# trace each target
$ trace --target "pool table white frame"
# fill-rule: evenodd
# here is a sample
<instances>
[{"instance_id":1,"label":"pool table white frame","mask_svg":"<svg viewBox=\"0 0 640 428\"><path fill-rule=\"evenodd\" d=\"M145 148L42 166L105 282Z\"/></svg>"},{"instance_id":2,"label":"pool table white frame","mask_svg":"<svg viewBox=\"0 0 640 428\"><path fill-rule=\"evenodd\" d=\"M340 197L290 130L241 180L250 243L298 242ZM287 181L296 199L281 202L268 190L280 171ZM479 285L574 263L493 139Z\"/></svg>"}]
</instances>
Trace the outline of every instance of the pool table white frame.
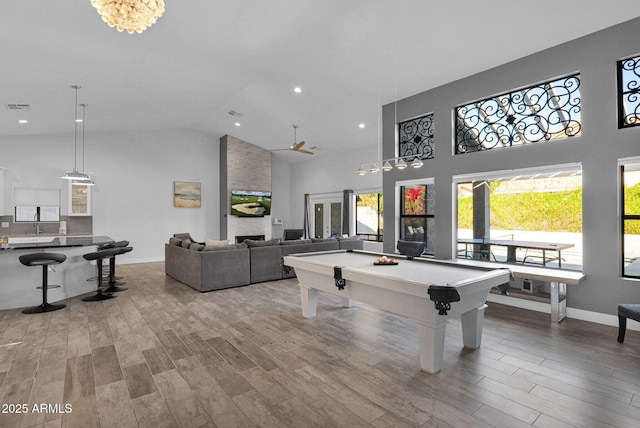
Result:
<instances>
[{"instance_id":1,"label":"pool table white frame","mask_svg":"<svg viewBox=\"0 0 640 428\"><path fill-rule=\"evenodd\" d=\"M399 260L398 266L374 266L373 261L381 254L362 251L351 252L359 255L357 260L346 251L296 254L284 257L284 265L295 268L300 287L303 318L310 318L316 315L318 290L343 297L343 307L352 307L358 301L412 319L417 325L421 368L430 373L439 372L442 366L444 343L447 319L457 317L461 318L464 348L479 349L481 342L485 302L491 288L510 281L510 271L505 269L492 269L463 266L436 260L424 259L408 260L396 255L388 255ZM430 285L445 285L456 287L460 295L460 301L452 303L447 315L439 315L427 292ZM345 288L340 291L334 283L334 265L343 266L342 277L347 280ZM334 254L330 260L322 260L326 254Z\"/></svg>"}]
</instances>

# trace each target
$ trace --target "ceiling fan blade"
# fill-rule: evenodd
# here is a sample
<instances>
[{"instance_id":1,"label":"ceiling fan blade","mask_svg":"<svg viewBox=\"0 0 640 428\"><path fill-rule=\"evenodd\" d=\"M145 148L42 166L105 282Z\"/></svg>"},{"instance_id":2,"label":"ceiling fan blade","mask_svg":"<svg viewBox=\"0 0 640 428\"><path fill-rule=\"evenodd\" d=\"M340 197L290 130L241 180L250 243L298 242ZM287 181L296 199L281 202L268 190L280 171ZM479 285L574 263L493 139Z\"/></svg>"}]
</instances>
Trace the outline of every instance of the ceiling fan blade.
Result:
<instances>
[{"instance_id":1,"label":"ceiling fan blade","mask_svg":"<svg viewBox=\"0 0 640 428\"><path fill-rule=\"evenodd\" d=\"M312 155L315 153L307 150L301 149L297 149L299 150L295 150L295 151L306 154L310 154Z\"/></svg>"},{"instance_id":2,"label":"ceiling fan blade","mask_svg":"<svg viewBox=\"0 0 640 428\"><path fill-rule=\"evenodd\" d=\"M300 141L299 143L295 144L292 148L292 149L297 151L298 150L305 144L305 141Z\"/></svg>"},{"instance_id":3,"label":"ceiling fan blade","mask_svg":"<svg viewBox=\"0 0 640 428\"><path fill-rule=\"evenodd\" d=\"M290 151L295 149L291 148L285 148L283 149L272 149L268 151Z\"/></svg>"}]
</instances>

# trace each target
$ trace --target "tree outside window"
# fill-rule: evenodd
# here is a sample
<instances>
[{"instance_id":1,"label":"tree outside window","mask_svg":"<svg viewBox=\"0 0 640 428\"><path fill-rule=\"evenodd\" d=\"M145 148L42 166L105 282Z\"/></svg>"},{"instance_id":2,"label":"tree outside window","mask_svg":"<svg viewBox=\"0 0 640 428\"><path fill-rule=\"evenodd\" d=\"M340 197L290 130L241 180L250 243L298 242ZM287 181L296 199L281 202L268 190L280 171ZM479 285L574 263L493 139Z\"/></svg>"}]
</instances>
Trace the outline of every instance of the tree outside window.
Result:
<instances>
[{"instance_id":1,"label":"tree outside window","mask_svg":"<svg viewBox=\"0 0 640 428\"><path fill-rule=\"evenodd\" d=\"M622 199L622 249L623 253L622 262L622 270L623 276L627 277L640 278L640 164L629 164L621 166Z\"/></svg>"},{"instance_id":2,"label":"tree outside window","mask_svg":"<svg viewBox=\"0 0 640 428\"><path fill-rule=\"evenodd\" d=\"M401 193L400 234L400 240L424 242L426 245L425 254L434 254L435 223L434 206L434 184L419 184L421 185L401 186Z\"/></svg>"}]
</instances>

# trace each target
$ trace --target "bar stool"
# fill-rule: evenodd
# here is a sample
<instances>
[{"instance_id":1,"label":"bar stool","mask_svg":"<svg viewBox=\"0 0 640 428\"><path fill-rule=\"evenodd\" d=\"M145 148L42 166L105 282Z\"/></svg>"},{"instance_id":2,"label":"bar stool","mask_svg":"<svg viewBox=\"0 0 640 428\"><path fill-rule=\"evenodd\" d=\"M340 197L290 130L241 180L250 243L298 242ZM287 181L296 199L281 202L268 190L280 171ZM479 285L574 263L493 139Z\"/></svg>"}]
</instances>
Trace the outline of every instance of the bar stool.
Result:
<instances>
[{"instance_id":1,"label":"bar stool","mask_svg":"<svg viewBox=\"0 0 640 428\"><path fill-rule=\"evenodd\" d=\"M40 306L24 309L21 313L30 314L48 312L62 309L67 306L64 304L49 304L47 300L47 290L50 288L57 288L61 285L48 285L48 268L50 265L63 263L66 259L66 255L58 253L32 253L19 256L19 261L26 266L42 266L42 286L37 288L42 288L42 303Z\"/></svg>"},{"instance_id":2,"label":"bar stool","mask_svg":"<svg viewBox=\"0 0 640 428\"><path fill-rule=\"evenodd\" d=\"M100 250L116 248L123 248L129 246L129 241L125 240L119 241L112 241L104 242L99 245L97 249ZM122 277L113 277L109 274L104 276L103 280L109 279L110 283L115 279L116 281L122 279ZM110 259L110 263L116 260L114 256L113 259Z\"/></svg>"},{"instance_id":3,"label":"bar stool","mask_svg":"<svg viewBox=\"0 0 640 428\"><path fill-rule=\"evenodd\" d=\"M113 298L114 296L110 294L104 294L103 289L103 260L111 257L115 255L120 251L116 248L111 248L97 251L83 255L84 260L92 261L95 260L97 264L97 271L98 287L96 295L86 297L81 300L85 301L99 301Z\"/></svg>"},{"instance_id":4,"label":"bar stool","mask_svg":"<svg viewBox=\"0 0 640 428\"><path fill-rule=\"evenodd\" d=\"M117 280L123 277L116 277L115 273L116 265L116 256L127 253L134 249L131 247L124 247L120 248L113 248L118 250L118 252L109 258L109 286L104 292L115 292L124 291L128 289L119 285L127 284L124 282L118 282ZM123 241L128 242L129 241Z\"/></svg>"}]
</instances>

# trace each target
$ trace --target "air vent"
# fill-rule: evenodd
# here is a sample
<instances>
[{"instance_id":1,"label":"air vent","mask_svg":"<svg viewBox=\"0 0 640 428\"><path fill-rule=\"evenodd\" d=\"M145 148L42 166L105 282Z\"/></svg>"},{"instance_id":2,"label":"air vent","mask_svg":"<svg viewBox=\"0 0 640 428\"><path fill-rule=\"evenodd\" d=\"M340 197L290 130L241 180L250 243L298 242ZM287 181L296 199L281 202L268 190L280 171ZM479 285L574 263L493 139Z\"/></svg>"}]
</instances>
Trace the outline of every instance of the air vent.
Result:
<instances>
[{"instance_id":1,"label":"air vent","mask_svg":"<svg viewBox=\"0 0 640 428\"><path fill-rule=\"evenodd\" d=\"M238 117L242 116L242 114L238 112L232 110L228 112L228 114L234 116Z\"/></svg>"},{"instance_id":2,"label":"air vent","mask_svg":"<svg viewBox=\"0 0 640 428\"><path fill-rule=\"evenodd\" d=\"M21 104L14 103L10 104L5 104L6 108L10 110L30 110L31 108L29 104Z\"/></svg>"}]
</instances>

